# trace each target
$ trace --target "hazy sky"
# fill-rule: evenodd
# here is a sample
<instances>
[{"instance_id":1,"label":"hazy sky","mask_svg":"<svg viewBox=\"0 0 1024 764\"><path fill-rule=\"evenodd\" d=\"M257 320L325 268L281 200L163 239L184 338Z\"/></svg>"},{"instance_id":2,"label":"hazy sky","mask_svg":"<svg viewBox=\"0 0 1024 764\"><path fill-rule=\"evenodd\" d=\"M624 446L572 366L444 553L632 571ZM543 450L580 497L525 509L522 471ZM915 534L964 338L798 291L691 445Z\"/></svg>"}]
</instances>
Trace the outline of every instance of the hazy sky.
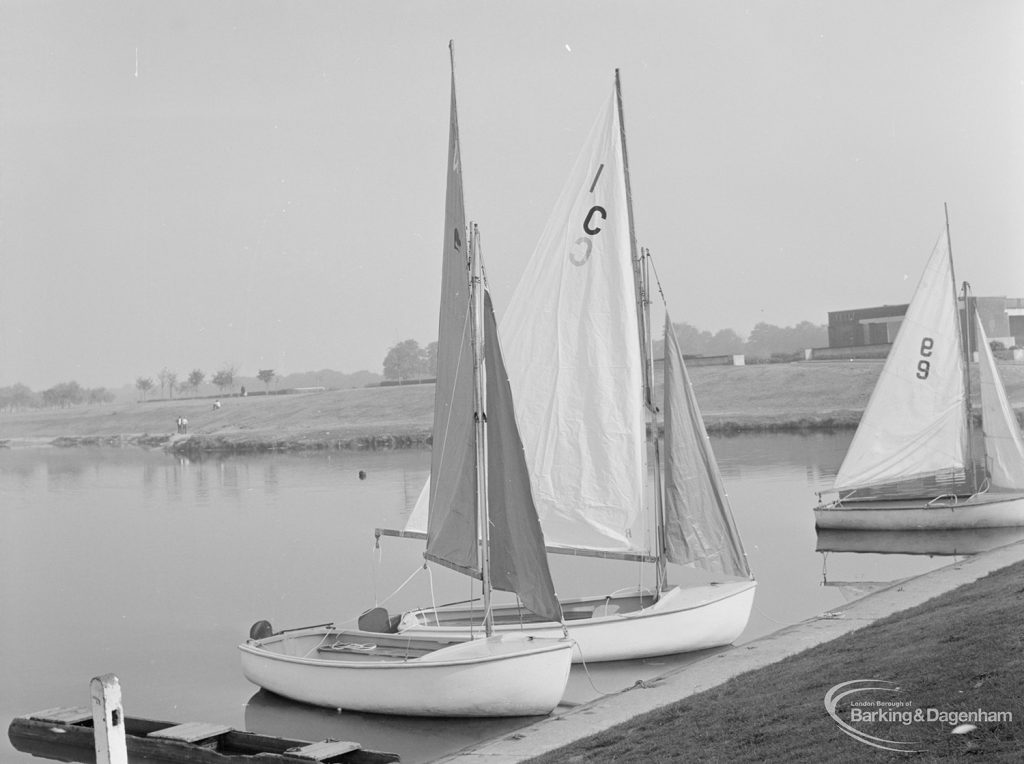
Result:
<instances>
[{"instance_id":1,"label":"hazy sky","mask_svg":"<svg viewBox=\"0 0 1024 764\"><path fill-rule=\"evenodd\" d=\"M497 311L510 295L591 124L621 68L638 238L653 251L674 320L747 334L755 323L826 322L828 311L908 301L949 208L957 275L982 295L1024 296L1024 3L1019 0L606 1L228 2L0 0L0 386L21 382L39 390L72 378L85 386L120 386L168 367L182 376L234 364L246 376L266 367L285 373L325 368L379 371L388 346L410 337L424 344L436 339L449 99L448 40L454 39L468 216L480 224Z\"/></svg>"}]
</instances>

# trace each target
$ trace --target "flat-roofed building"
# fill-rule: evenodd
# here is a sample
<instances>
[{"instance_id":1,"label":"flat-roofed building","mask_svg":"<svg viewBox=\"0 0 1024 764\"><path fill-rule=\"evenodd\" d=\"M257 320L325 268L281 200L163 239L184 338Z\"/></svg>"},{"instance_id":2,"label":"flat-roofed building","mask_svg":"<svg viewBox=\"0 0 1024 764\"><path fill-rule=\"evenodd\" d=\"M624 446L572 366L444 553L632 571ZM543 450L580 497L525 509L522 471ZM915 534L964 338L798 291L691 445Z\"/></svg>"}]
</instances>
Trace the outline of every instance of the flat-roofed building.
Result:
<instances>
[{"instance_id":1,"label":"flat-roofed building","mask_svg":"<svg viewBox=\"0 0 1024 764\"><path fill-rule=\"evenodd\" d=\"M894 340L908 308L907 304L829 312L828 335L830 348L866 348L890 345ZM1003 296L973 297L968 298L973 311L979 315L990 342L1000 342L1007 348L1015 346L1024 347L1024 298L1010 298ZM972 348L978 346L973 324L969 324L968 337ZM963 327L963 302L962 297L959 301Z\"/></svg>"}]
</instances>

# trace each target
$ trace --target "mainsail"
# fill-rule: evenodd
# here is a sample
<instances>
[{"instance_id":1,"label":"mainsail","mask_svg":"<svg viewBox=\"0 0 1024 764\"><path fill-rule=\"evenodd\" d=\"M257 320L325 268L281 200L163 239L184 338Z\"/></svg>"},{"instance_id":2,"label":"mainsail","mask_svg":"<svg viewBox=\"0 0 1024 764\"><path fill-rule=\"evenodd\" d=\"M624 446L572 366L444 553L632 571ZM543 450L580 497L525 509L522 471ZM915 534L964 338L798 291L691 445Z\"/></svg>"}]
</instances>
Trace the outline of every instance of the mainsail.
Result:
<instances>
[{"instance_id":1,"label":"mainsail","mask_svg":"<svg viewBox=\"0 0 1024 764\"><path fill-rule=\"evenodd\" d=\"M978 338L982 417L987 472L994 487L1020 490L1024 489L1024 440L999 375L980 317L976 315L976 333Z\"/></svg>"},{"instance_id":2,"label":"mainsail","mask_svg":"<svg viewBox=\"0 0 1024 764\"><path fill-rule=\"evenodd\" d=\"M454 75L453 70L451 85L450 123L447 174L440 313L438 335L437 382L435 388L433 435L426 558L472 575L480 575L477 521L475 458L476 440L474 429L474 389L469 262L465 237L466 226Z\"/></svg>"},{"instance_id":3,"label":"mainsail","mask_svg":"<svg viewBox=\"0 0 1024 764\"><path fill-rule=\"evenodd\" d=\"M664 377L665 517L665 544L668 561L681 564L691 563L710 572L750 578L750 571L732 515L728 498L670 319L666 312L665 326Z\"/></svg>"},{"instance_id":4,"label":"mainsail","mask_svg":"<svg viewBox=\"0 0 1024 764\"><path fill-rule=\"evenodd\" d=\"M645 479L645 417L642 398L642 373L619 105L614 91L593 127L542 236L509 303L502 324L502 339L535 499L549 546L646 553L648 541L636 527L642 514Z\"/></svg>"},{"instance_id":5,"label":"mainsail","mask_svg":"<svg viewBox=\"0 0 1024 764\"><path fill-rule=\"evenodd\" d=\"M490 295L484 289L482 301L478 291L483 289L477 234L472 242L467 240L453 66L441 296L431 472L420 511L426 510L426 559L484 580L486 603L490 588L516 593L526 608L546 619L562 622L562 613L550 575L540 523L532 497L530 482L515 416L507 372L502 357ZM474 341L482 338L482 355L474 352ZM486 502L477 502L486 483ZM479 448L481 427L486 448Z\"/></svg>"},{"instance_id":6,"label":"mainsail","mask_svg":"<svg viewBox=\"0 0 1024 764\"><path fill-rule=\"evenodd\" d=\"M945 230L937 242L916 290L835 482L834 490L844 491L964 469L967 438L965 411L964 370L958 312L948 235Z\"/></svg>"}]
</instances>

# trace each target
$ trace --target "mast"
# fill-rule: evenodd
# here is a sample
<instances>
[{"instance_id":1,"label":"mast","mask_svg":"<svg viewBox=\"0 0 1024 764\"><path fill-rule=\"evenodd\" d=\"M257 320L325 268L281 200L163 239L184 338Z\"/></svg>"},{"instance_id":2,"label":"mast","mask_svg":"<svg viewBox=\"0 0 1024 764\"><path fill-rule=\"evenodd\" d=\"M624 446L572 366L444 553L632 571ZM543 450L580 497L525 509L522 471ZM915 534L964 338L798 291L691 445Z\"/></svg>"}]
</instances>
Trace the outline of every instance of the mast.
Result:
<instances>
[{"instance_id":1,"label":"mast","mask_svg":"<svg viewBox=\"0 0 1024 764\"><path fill-rule=\"evenodd\" d=\"M660 462L656 417L657 413L653 393L653 354L651 345L650 318L650 301L648 293L648 277L646 261L638 250L633 207L621 88L620 73L615 69L615 87L626 196L631 260L633 264L634 286L637 308L639 341L643 372L643 401L649 415L648 443L653 445L654 452L655 488L654 493L655 539L657 554L657 572L658 592L662 590L666 577L666 569ZM646 453L645 449L644 472L646 486Z\"/></svg>"},{"instance_id":2,"label":"mast","mask_svg":"<svg viewBox=\"0 0 1024 764\"><path fill-rule=\"evenodd\" d=\"M965 280L962 291L964 304L963 320L960 313L957 309L957 317L960 331L959 338L963 355L964 377L964 412L966 427L966 462L965 468L972 494L977 491L977 478L974 460L973 431L973 413L971 397L971 378L970 374L971 352L970 333L971 335L970 306L968 295L969 285ZM955 274L949 223L948 204L944 203L944 209L950 272L954 299L955 304L957 300L957 285Z\"/></svg>"},{"instance_id":3,"label":"mast","mask_svg":"<svg viewBox=\"0 0 1024 764\"><path fill-rule=\"evenodd\" d=\"M486 637L491 637L493 630L493 621L491 607L491 596L488 499L486 398L483 359L483 318L484 310L478 227L473 222L469 236L469 251L471 268L470 299L473 357L474 398L476 441L477 513L480 538L480 557L484 612L484 625Z\"/></svg>"}]
</instances>

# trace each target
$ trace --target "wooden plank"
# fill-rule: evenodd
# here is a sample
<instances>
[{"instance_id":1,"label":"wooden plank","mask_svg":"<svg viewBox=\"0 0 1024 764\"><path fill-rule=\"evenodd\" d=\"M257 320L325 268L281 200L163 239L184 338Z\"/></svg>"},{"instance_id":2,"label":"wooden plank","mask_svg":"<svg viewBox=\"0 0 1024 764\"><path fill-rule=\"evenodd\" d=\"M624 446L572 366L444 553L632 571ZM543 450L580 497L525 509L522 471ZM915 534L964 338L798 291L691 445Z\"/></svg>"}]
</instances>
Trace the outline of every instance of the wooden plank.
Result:
<instances>
[{"instance_id":1,"label":"wooden plank","mask_svg":"<svg viewBox=\"0 0 1024 764\"><path fill-rule=\"evenodd\" d=\"M91 707L77 706L75 707L58 707L47 709L27 715L27 718L47 722L61 724L78 724L92 718L92 711Z\"/></svg>"},{"instance_id":2,"label":"wooden plank","mask_svg":"<svg viewBox=\"0 0 1024 764\"><path fill-rule=\"evenodd\" d=\"M187 722L165 729L159 730L149 733L149 738L161 738L192 743L209 739L230 732L233 728L227 725L201 722Z\"/></svg>"},{"instance_id":3,"label":"wooden plank","mask_svg":"<svg viewBox=\"0 0 1024 764\"><path fill-rule=\"evenodd\" d=\"M289 755L321 762L331 758L362 749L360 744L348 741L325 740L297 748L288 749L285 753Z\"/></svg>"}]
</instances>

